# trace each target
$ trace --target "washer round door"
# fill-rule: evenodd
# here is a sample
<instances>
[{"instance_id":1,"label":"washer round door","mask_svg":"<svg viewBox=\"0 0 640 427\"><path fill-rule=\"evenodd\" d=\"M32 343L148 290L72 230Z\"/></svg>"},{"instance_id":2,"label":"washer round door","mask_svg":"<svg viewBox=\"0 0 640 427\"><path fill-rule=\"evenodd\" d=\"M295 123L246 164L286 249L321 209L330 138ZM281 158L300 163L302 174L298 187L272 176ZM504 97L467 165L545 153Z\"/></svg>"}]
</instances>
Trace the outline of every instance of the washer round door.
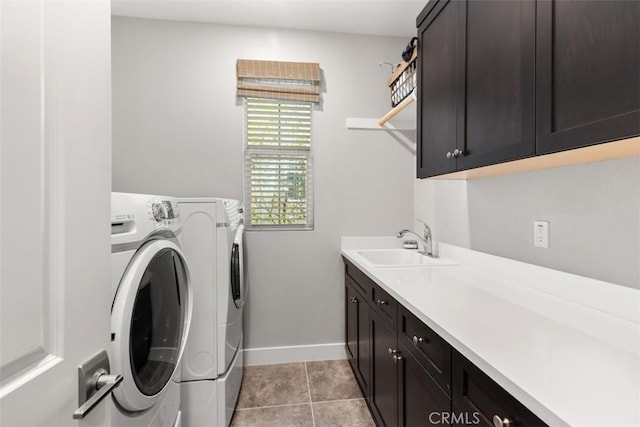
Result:
<instances>
[{"instance_id":1,"label":"washer round door","mask_svg":"<svg viewBox=\"0 0 640 427\"><path fill-rule=\"evenodd\" d=\"M179 247L169 240L153 240L144 244L134 255L121 280L113 303L111 321L112 330L113 372L123 374L124 380L114 391L114 396L120 406L132 412L147 409L157 402L178 368L185 345L191 320L192 298L187 264Z\"/></svg>"}]
</instances>

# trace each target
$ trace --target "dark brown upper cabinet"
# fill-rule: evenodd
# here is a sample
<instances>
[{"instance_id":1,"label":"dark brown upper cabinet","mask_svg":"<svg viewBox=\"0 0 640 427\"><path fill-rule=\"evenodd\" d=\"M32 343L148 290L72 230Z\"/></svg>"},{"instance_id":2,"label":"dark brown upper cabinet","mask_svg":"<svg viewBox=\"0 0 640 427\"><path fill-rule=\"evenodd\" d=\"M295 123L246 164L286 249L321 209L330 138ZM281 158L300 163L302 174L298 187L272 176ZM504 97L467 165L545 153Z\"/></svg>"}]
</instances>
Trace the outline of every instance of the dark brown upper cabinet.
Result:
<instances>
[{"instance_id":1,"label":"dark brown upper cabinet","mask_svg":"<svg viewBox=\"0 0 640 427\"><path fill-rule=\"evenodd\" d=\"M429 2L418 18L419 58L417 118L417 178L437 176L640 135L640 2L620 0L521 0L436 0Z\"/></svg>"},{"instance_id":2,"label":"dark brown upper cabinet","mask_svg":"<svg viewBox=\"0 0 640 427\"><path fill-rule=\"evenodd\" d=\"M515 1L475 0L450 0L438 2L428 7L419 18L418 36L420 41L418 94L418 177L426 177L498 163L534 155L535 139L535 73L535 4L533 0Z\"/></svg>"},{"instance_id":3,"label":"dark brown upper cabinet","mask_svg":"<svg viewBox=\"0 0 640 427\"><path fill-rule=\"evenodd\" d=\"M590 0L537 2L537 106L536 145L538 153L543 154L625 138L640 134L640 1Z\"/></svg>"},{"instance_id":4,"label":"dark brown upper cabinet","mask_svg":"<svg viewBox=\"0 0 640 427\"><path fill-rule=\"evenodd\" d=\"M425 10L419 17L418 37L419 41L417 101L417 173L420 178L452 172L456 169L455 161L445 158L446 153L452 153L456 148L456 115L458 99L457 92L458 46L457 42L458 26L458 1L438 1L435 7L431 1L426 7L434 7L424 18Z\"/></svg>"},{"instance_id":5,"label":"dark brown upper cabinet","mask_svg":"<svg viewBox=\"0 0 640 427\"><path fill-rule=\"evenodd\" d=\"M455 159L459 170L474 168L530 156L534 154L535 135L535 123L534 118L535 98L535 4L533 0L508 1L484 0L460 1L459 64L461 64L458 89L459 103L462 107L457 110L457 147L462 153Z\"/></svg>"}]
</instances>

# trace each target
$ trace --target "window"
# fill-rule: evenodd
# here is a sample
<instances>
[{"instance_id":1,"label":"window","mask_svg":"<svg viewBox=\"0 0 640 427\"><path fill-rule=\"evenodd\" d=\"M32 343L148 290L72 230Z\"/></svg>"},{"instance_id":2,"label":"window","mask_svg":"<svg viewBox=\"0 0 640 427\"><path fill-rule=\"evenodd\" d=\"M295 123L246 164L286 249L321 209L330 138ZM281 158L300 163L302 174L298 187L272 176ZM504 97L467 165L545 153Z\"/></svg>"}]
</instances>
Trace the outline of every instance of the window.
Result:
<instances>
[{"instance_id":1,"label":"window","mask_svg":"<svg viewBox=\"0 0 640 427\"><path fill-rule=\"evenodd\" d=\"M273 61L238 59L236 63L237 79L237 95L245 99L245 205L248 229L284 229L313 230L313 190L311 146L311 119L312 103L320 102L320 68L318 63Z\"/></svg>"},{"instance_id":2,"label":"window","mask_svg":"<svg viewBox=\"0 0 640 427\"><path fill-rule=\"evenodd\" d=\"M309 230L313 229L313 205L311 139L311 102L264 99L260 98L245 98L245 203L249 229L282 229Z\"/></svg>"}]
</instances>

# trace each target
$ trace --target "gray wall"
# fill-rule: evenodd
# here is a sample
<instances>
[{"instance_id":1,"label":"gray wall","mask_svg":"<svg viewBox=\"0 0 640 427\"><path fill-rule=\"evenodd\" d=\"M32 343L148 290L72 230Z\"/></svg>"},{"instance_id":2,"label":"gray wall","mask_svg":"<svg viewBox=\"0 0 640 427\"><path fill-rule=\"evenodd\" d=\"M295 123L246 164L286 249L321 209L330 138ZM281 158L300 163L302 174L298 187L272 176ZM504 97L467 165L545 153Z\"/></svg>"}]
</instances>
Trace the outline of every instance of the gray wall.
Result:
<instances>
[{"instance_id":1,"label":"gray wall","mask_svg":"<svg viewBox=\"0 0 640 427\"><path fill-rule=\"evenodd\" d=\"M339 248L341 235L389 235L411 223L413 212L414 155L385 131L346 130L346 117L380 117L390 108L386 81L390 69L377 67L380 61L398 62L407 40L403 39L160 21L115 17L112 24L113 90L113 190L118 191L242 198L243 162L243 109L235 94L235 61L239 58L319 62L323 73L323 101L313 111L313 138L315 185L315 230L310 232L252 232L247 235L251 285L247 309L246 348L342 342L344 340L343 279Z\"/></svg>"},{"instance_id":2,"label":"gray wall","mask_svg":"<svg viewBox=\"0 0 640 427\"><path fill-rule=\"evenodd\" d=\"M640 288L640 157L633 157L483 179L457 182L417 180L415 184L416 218L428 217L434 222L441 241L501 256L635 288ZM545 220L550 222L550 249L533 247L533 220Z\"/></svg>"},{"instance_id":3,"label":"gray wall","mask_svg":"<svg viewBox=\"0 0 640 427\"><path fill-rule=\"evenodd\" d=\"M467 193L467 181L430 180L424 179L415 181L414 190L414 198L415 218L428 223L432 231L434 242L442 242L470 249L469 212ZM422 230L423 225L416 221L415 230Z\"/></svg>"}]
</instances>

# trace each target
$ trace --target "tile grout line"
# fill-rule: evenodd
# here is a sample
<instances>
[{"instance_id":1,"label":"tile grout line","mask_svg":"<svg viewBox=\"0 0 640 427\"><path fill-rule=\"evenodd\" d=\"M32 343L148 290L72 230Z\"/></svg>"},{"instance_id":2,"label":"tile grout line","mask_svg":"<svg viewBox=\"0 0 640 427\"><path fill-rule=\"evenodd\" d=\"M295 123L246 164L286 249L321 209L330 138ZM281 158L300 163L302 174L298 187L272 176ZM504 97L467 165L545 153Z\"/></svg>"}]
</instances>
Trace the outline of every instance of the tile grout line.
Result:
<instances>
[{"instance_id":1,"label":"tile grout line","mask_svg":"<svg viewBox=\"0 0 640 427\"><path fill-rule=\"evenodd\" d=\"M359 400L364 400L363 396L359 398L355 398L339 399L328 400L318 401L312 402L315 403L324 403L343 402Z\"/></svg>"},{"instance_id":2,"label":"tile grout line","mask_svg":"<svg viewBox=\"0 0 640 427\"><path fill-rule=\"evenodd\" d=\"M276 408L280 407L291 406L306 405L303 401L298 403L291 403L276 405L271 405L251 407L240 408L236 408L235 411L253 410L257 409L268 408ZM364 397L359 397L357 398L336 399L330 400L326 400L311 402L309 403L328 403L339 402L359 400L364 400Z\"/></svg>"},{"instance_id":3,"label":"tile grout line","mask_svg":"<svg viewBox=\"0 0 640 427\"><path fill-rule=\"evenodd\" d=\"M257 410L257 409L270 408L277 408L289 406L294 406L307 405L308 403L301 402L299 403L291 403L276 405L271 405L261 406L242 408L237 408L233 411Z\"/></svg>"},{"instance_id":4,"label":"tile grout line","mask_svg":"<svg viewBox=\"0 0 640 427\"><path fill-rule=\"evenodd\" d=\"M313 403L311 397L310 383L307 366L307 362L305 360L304 364L305 370L305 374L307 382L309 397L309 402L311 411L313 427L316 427L315 421L315 417L313 407Z\"/></svg>"}]
</instances>

